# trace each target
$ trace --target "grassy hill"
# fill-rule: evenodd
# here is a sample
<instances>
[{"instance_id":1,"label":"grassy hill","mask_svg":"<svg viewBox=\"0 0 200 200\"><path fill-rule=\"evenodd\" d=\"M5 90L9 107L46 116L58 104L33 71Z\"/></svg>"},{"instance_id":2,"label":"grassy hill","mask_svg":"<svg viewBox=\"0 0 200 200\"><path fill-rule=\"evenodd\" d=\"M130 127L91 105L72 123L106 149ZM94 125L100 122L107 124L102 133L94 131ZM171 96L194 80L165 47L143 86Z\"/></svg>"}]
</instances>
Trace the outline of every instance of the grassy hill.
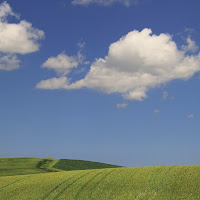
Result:
<instances>
[{"instance_id":1,"label":"grassy hill","mask_svg":"<svg viewBox=\"0 0 200 200\"><path fill-rule=\"evenodd\" d=\"M79 160L62 159L61 159L56 162L56 164L52 167L66 171L89 169L95 169L110 168L114 168L119 167L119 166L107 164L103 163L87 161Z\"/></svg>"},{"instance_id":2,"label":"grassy hill","mask_svg":"<svg viewBox=\"0 0 200 200\"><path fill-rule=\"evenodd\" d=\"M200 200L200 166L169 166L167 167L143 167L121 168L100 169L84 170L50 173L45 173L28 175L12 176L4 176L0 177L0 200L53 200L57 199L74 200L132 200L134 199L141 200Z\"/></svg>"},{"instance_id":3,"label":"grassy hill","mask_svg":"<svg viewBox=\"0 0 200 200\"><path fill-rule=\"evenodd\" d=\"M48 159L30 158L0 158L0 176L17 175L34 174L41 173L45 173L51 171L58 171L60 170L53 169L52 165L53 165L58 161L55 159Z\"/></svg>"},{"instance_id":4,"label":"grassy hill","mask_svg":"<svg viewBox=\"0 0 200 200\"><path fill-rule=\"evenodd\" d=\"M64 171L92 169L111 168L119 167L120 166L106 164L102 163L86 161L78 160L61 159L61 160L50 158L41 159L39 158L0 158L0 176L20 175L41 173L54 172Z\"/></svg>"}]
</instances>

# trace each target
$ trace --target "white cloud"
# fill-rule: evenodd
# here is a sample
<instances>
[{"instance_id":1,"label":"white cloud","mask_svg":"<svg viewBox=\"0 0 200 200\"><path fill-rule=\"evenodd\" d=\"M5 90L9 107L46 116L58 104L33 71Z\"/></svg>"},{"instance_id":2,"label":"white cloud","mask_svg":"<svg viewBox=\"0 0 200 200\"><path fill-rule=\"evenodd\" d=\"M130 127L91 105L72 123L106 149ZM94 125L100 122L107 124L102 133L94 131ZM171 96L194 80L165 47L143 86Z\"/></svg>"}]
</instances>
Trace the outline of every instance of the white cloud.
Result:
<instances>
[{"instance_id":1,"label":"white cloud","mask_svg":"<svg viewBox=\"0 0 200 200\"><path fill-rule=\"evenodd\" d=\"M195 116L192 112L191 114L188 114L187 118L191 119L195 118Z\"/></svg>"},{"instance_id":2,"label":"white cloud","mask_svg":"<svg viewBox=\"0 0 200 200\"><path fill-rule=\"evenodd\" d=\"M119 108L125 108L129 105L126 103L120 103L122 104L117 104L116 107Z\"/></svg>"},{"instance_id":3,"label":"white cloud","mask_svg":"<svg viewBox=\"0 0 200 200\"><path fill-rule=\"evenodd\" d=\"M51 57L46 60L42 65L43 68L46 68L54 70L57 74L63 76L69 74L73 68L75 68L80 64L88 64L88 61L85 61L85 57L82 52L85 45L85 43L78 43L79 50L76 56L69 56L65 53L64 52L59 54L59 55L55 57ZM78 72L84 71L84 69L80 69L76 72L80 71Z\"/></svg>"},{"instance_id":4,"label":"white cloud","mask_svg":"<svg viewBox=\"0 0 200 200\"><path fill-rule=\"evenodd\" d=\"M58 74L62 74L64 75L68 74L71 70L72 68L77 67L79 62L77 57L69 56L63 53L60 54L56 57L52 57L48 58L46 62L45 61L42 65L43 68L47 68L55 70Z\"/></svg>"},{"instance_id":5,"label":"white cloud","mask_svg":"<svg viewBox=\"0 0 200 200\"><path fill-rule=\"evenodd\" d=\"M88 5L94 3L99 4L104 6L108 6L114 3L121 3L128 7L129 6L133 3L137 3L139 1L137 0L73 0L72 3L74 5Z\"/></svg>"},{"instance_id":6,"label":"white cloud","mask_svg":"<svg viewBox=\"0 0 200 200\"><path fill-rule=\"evenodd\" d=\"M20 67L20 61L17 57L16 55L8 55L10 54L2 56L0 58L0 70L4 70L9 71L17 69Z\"/></svg>"},{"instance_id":7,"label":"white cloud","mask_svg":"<svg viewBox=\"0 0 200 200\"><path fill-rule=\"evenodd\" d=\"M14 53L25 54L34 52L39 50L39 45L36 40L43 38L44 34L43 31L33 28L31 24L30 23L23 20L24 21L20 21L20 23L16 24L9 24L5 22L0 21L0 51L6 53Z\"/></svg>"},{"instance_id":8,"label":"white cloud","mask_svg":"<svg viewBox=\"0 0 200 200\"><path fill-rule=\"evenodd\" d=\"M197 46L195 41L193 41L189 36L186 41L187 43L187 45L183 45L182 47L183 51L188 52L196 52L198 50L198 46Z\"/></svg>"},{"instance_id":9,"label":"white cloud","mask_svg":"<svg viewBox=\"0 0 200 200\"><path fill-rule=\"evenodd\" d=\"M156 114L160 113L160 110L156 109L157 110L154 110L155 115Z\"/></svg>"},{"instance_id":10,"label":"white cloud","mask_svg":"<svg viewBox=\"0 0 200 200\"><path fill-rule=\"evenodd\" d=\"M1 5L0 3L0 21L5 21L7 16L11 15L9 16L15 16L13 17L19 18L19 15L18 15L12 11L12 10L9 4L5 1L5 3L4 1Z\"/></svg>"},{"instance_id":11,"label":"white cloud","mask_svg":"<svg viewBox=\"0 0 200 200\"><path fill-rule=\"evenodd\" d=\"M9 60L9 58L12 59L8 62L13 63L13 58L17 59L16 58L16 54L26 54L34 52L39 50L40 44L39 46L38 40L43 38L44 36L44 32L38 29L32 27L32 24L24 20L22 20L18 23L8 23L6 20L9 15L19 19L19 15L15 14L10 6L7 2L3 2L0 6L0 52L5 54ZM19 67L20 66L16 67L10 67L10 69L15 69ZM3 68L0 69L4 69L4 66Z\"/></svg>"},{"instance_id":12,"label":"white cloud","mask_svg":"<svg viewBox=\"0 0 200 200\"><path fill-rule=\"evenodd\" d=\"M108 94L115 93L121 93L125 99L140 101L147 97L147 91L175 79L180 79L187 80L197 72L200 71L200 54L196 55L188 55L183 51L178 49L176 44L172 39L171 35L164 33L157 35L152 34L151 29L144 28L141 32L135 30L122 37L120 40L110 45L108 55L104 58L95 59L97 60L93 63L92 63L89 71L83 79L69 84L69 82L63 82L64 85L60 85L60 88L71 89L79 89L85 87L91 89L98 90ZM40 82L41 83L36 87L43 89L53 89L53 83L50 84L51 79Z\"/></svg>"},{"instance_id":13,"label":"white cloud","mask_svg":"<svg viewBox=\"0 0 200 200\"><path fill-rule=\"evenodd\" d=\"M166 100L168 96L168 92L164 91L163 94L162 99L165 100Z\"/></svg>"},{"instance_id":14,"label":"white cloud","mask_svg":"<svg viewBox=\"0 0 200 200\"><path fill-rule=\"evenodd\" d=\"M69 74L73 68L78 68L76 67L80 64L89 64L88 61L85 61L85 55L83 54L83 50L85 46L85 42L79 42L78 44L79 50L76 56L69 56L65 53L63 52L59 54L59 55L55 57L51 57L46 60L42 65L43 68L46 68L54 70L57 74L63 76ZM80 73L84 71L86 69L83 68L76 70L75 74L76 73Z\"/></svg>"},{"instance_id":15,"label":"white cloud","mask_svg":"<svg viewBox=\"0 0 200 200\"><path fill-rule=\"evenodd\" d=\"M67 89L69 81L65 76L62 76L58 78L53 78L46 80L41 81L41 82L36 85L36 88L44 89L48 88L49 89Z\"/></svg>"}]
</instances>

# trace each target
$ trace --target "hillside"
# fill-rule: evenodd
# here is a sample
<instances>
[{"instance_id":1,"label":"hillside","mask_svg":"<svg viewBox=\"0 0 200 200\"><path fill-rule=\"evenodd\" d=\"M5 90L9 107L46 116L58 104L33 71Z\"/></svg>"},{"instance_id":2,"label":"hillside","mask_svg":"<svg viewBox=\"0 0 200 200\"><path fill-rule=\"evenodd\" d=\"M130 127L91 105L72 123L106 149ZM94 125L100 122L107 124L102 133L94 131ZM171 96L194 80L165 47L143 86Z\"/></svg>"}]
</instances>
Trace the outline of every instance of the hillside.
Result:
<instances>
[{"instance_id":1,"label":"hillside","mask_svg":"<svg viewBox=\"0 0 200 200\"><path fill-rule=\"evenodd\" d=\"M78 170L93 169L111 168L114 168L119 167L121 166L112 165L103 163L87 161L79 160L63 159L61 159L56 162L56 164L52 167L66 171Z\"/></svg>"},{"instance_id":2,"label":"hillside","mask_svg":"<svg viewBox=\"0 0 200 200\"><path fill-rule=\"evenodd\" d=\"M131 200L135 199L140 200L181 200L185 199L190 200L200 200L200 194L199 190L200 186L200 166L171 166L165 167L142 167L122 168L104 169L86 170L51 173L15 176L4 176L0 177L0 200L52 200L58 199L73 200L87 200L91 199L98 200Z\"/></svg>"},{"instance_id":3,"label":"hillside","mask_svg":"<svg viewBox=\"0 0 200 200\"><path fill-rule=\"evenodd\" d=\"M42 173L53 172L66 171L77 170L92 169L111 168L115 168L120 166L106 164L102 163L86 161L78 160L61 159L61 160L50 158L41 159L39 158L0 158L0 176L7 176L18 175L33 174Z\"/></svg>"},{"instance_id":4,"label":"hillside","mask_svg":"<svg viewBox=\"0 0 200 200\"><path fill-rule=\"evenodd\" d=\"M50 164L52 164L56 162L58 160L54 159L49 159L31 158L0 158L0 176L16 175L35 174L40 173L44 173L50 171L52 167ZM53 171L58 171L60 170L51 170Z\"/></svg>"}]
</instances>

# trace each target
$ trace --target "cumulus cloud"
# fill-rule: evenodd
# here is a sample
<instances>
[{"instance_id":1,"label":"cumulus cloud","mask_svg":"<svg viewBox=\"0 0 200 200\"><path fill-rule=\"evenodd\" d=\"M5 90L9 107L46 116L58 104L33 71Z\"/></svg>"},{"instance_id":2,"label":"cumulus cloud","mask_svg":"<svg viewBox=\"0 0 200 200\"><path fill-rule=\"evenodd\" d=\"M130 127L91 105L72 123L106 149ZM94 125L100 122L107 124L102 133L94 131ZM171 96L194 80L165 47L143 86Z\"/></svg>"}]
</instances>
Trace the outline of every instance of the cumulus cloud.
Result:
<instances>
[{"instance_id":1,"label":"cumulus cloud","mask_svg":"<svg viewBox=\"0 0 200 200\"><path fill-rule=\"evenodd\" d=\"M125 108L129 105L126 103L120 103L122 104L117 104L116 107L119 108Z\"/></svg>"},{"instance_id":2,"label":"cumulus cloud","mask_svg":"<svg viewBox=\"0 0 200 200\"><path fill-rule=\"evenodd\" d=\"M42 65L43 68L46 68L54 70L58 75L63 76L64 76L70 73L73 68L77 68L79 64L88 64L88 61L85 61L85 57L83 53L83 49L85 45L85 43L78 43L79 50L76 56L68 56L67 54L63 52L59 54L59 55L55 57L51 57L46 60ZM74 73L78 73L77 74L82 72L86 69L82 68L80 69L79 69Z\"/></svg>"},{"instance_id":3,"label":"cumulus cloud","mask_svg":"<svg viewBox=\"0 0 200 200\"><path fill-rule=\"evenodd\" d=\"M163 94L162 99L165 100L166 100L168 96L168 92L164 91Z\"/></svg>"},{"instance_id":4,"label":"cumulus cloud","mask_svg":"<svg viewBox=\"0 0 200 200\"><path fill-rule=\"evenodd\" d=\"M105 6L108 6L114 3L121 3L128 7L129 6L133 3L135 3L139 1L137 0L73 0L72 3L74 5L88 5L94 3Z\"/></svg>"},{"instance_id":5,"label":"cumulus cloud","mask_svg":"<svg viewBox=\"0 0 200 200\"><path fill-rule=\"evenodd\" d=\"M6 61L11 67L1 67L0 69L6 69L4 70L11 69L9 70L19 68L19 65L16 64L20 62L17 62L16 54L26 54L34 52L39 50L40 44L39 46L38 40L43 38L44 36L44 32L38 29L32 27L32 24L24 20L22 20L18 23L8 23L6 19L7 19L8 16L12 16L18 19L19 19L19 15L15 14L10 6L7 2L3 2L0 6L0 52L5 54L5 57L2 57L1 60L5 61L6 58L8 60Z\"/></svg>"},{"instance_id":6,"label":"cumulus cloud","mask_svg":"<svg viewBox=\"0 0 200 200\"><path fill-rule=\"evenodd\" d=\"M97 60L92 63L89 71L83 79L73 82L69 84L68 77L59 88L72 89L78 89L86 87L87 88L101 91L108 94L115 93L121 93L124 98L130 100L136 100L141 101L147 97L147 92L151 89L159 86L175 79L180 79L187 80L197 72L200 71L200 54L187 55L183 50L179 50L176 43L172 39L171 35L164 33L158 35L152 34L151 29L145 28L140 32L136 30L130 32L118 41L110 45L108 55L104 58L95 59ZM44 80L36 86L37 88L46 89L54 89L53 85L54 79L47 80Z\"/></svg>"},{"instance_id":7,"label":"cumulus cloud","mask_svg":"<svg viewBox=\"0 0 200 200\"><path fill-rule=\"evenodd\" d=\"M56 78L57 77L46 80L44 80L37 84L36 87L37 88L44 89L48 88L49 89L68 89L69 80L64 76L60 76L62 77Z\"/></svg>"},{"instance_id":8,"label":"cumulus cloud","mask_svg":"<svg viewBox=\"0 0 200 200\"><path fill-rule=\"evenodd\" d=\"M51 69L55 70L58 74L66 75L67 74L71 71L71 69L78 66L79 61L77 57L73 56L69 56L64 53L62 53L57 56L58 57L51 57L47 59L47 61L42 64L42 67L45 68Z\"/></svg>"},{"instance_id":9,"label":"cumulus cloud","mask_svg":"<svg viewBox=\"0 0 200 200\"><path fill-rule=\"evenodd\" d=\"M37 42L37 40L42 38L45 34L41 31L32 27L30 23L23 20L24 21L20 21L20 23L16 24L9 24L5 22L0 22L0 51L6 53L14 53L25 54L34 52L39 50L39 45Z\"/></svg>"}]
</instances>

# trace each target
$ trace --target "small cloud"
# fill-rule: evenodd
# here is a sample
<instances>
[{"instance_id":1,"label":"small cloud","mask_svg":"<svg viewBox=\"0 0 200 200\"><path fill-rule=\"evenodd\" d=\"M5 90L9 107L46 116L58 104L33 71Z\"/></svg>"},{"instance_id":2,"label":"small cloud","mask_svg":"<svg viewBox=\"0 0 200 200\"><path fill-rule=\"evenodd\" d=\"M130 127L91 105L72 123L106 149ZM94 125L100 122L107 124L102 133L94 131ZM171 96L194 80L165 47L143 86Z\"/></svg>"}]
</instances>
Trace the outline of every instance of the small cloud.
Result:
<instances>
[{"instance_id":1,"label":"small cloud","mask_svg":"<svg viewBox=\"0 0 200 200\"><path fill-rule=\"evenodd\" d=\"M0 70L4 70L9 71L17 69L21 66L19 65L21 61L18 59L16 55L8 54L1 57L0 55Z\"/></svg>"},{"instance_id":2,"label":"small cloud","mask_svg":"<svg viewBox=\"0 0 200 200\"><path fill-rule=\"evenodd\" d=\"M196 117L195 116L192 112L191 114L188 114L187 117L188 119L192 119Z\"/></svg>"},{"instance_id":3,"label":"small cloud","mask_svg":"<svg viewBox=\"0 0 200 200\"><path fill-rule=\"evenodd\" d=\"M63 76L58 78L56 77L46 80L43 80L39 82L36 86L37 89L47 89L47 88L51 90L60 89L66 89L67 85L68 85L69 81L66 77Z\"/></svg>"},{"instance_id":4,"label":"small cloud","mask_svg":"<svg viewBox=\"0 0 200 200\"><path fill-rule=\"evenodd\" d=\"M185 27L184 30L184 32L193 33L195 30L192 28Z\"/></svg>"},{"instance_id":5,"label":"small cloud","mask_svg":"<svg viewBox=\"0 0 200 200\"><path fill-rule=\"evenodd\" d=\"M62 53L57 56L58 57L51 57L46 60L42 65L43 68L47 68L55 70L58 74L64 75L68 74L71 70L73 68L78 66L79 61L77 57L75 56L69 56L64 53Z\"/></svg>"},{"instance_id":6,"label":"small cloud","mask_svg":"<svg viewBox=\"0 0 200 200\"><path fill-rule=\"evenodd\" d=\"M156 114L160 113L160 110L156 109L154 111L155 115Z\"/></svg>"},{"instance_id":7,"label":"small cloud","mask_svg":"<svg viewBox=\"0 0 200 200\"><path fill-rule=\"evenodd\" d=\"M85 61L86 58L84 50L86 43L82 41L82 38L81 41L77 43L77 45L79 48L78 54L77 55L79 62L79 64L86 64L84 63L88 61Z\"/></svg>"},{"instance_id":8,"label":"small cloud","mask_svg":"<svg viewBox=\"0 0 200 200\"><path fill-rule=\"evenodd\" d=\"M129 105L126 103L120 103L122 104L117 104L116 107L119 108L125 108Z\"/></svg>"},{"instance_id":9,"label":"small cloud","mask_svg":"<svg viewBox=\"0 0 200 200\"><path fill-rule=\"evenodd\" d=\"M85 47L86 43L81 41L77 43L77 46L81 49Z\"/></svg>"},{"instance_id":10,"label":"small cloud","mask_svg":"<svg viewBox=\"0 0 200 200\"><path fill-rule=\"evenodd\" d=\"M166 100L168 96L168 92L164 91L163 94L162 99L165 100Z\"/></svg>"},{"instance_id":11,"label":"small cloud","mask_svg":"<svg viewBox=\"0 0 200 200\"><path fill-rule=\"evenodd\" d=\"M74 5L81 5L85 6L91 4L95 4L93 3L98 4L104 6L108 6L113 4L116 3L121 3L128 7L133 3L136 3L134 4L138 3L139 0L73 0L72 3Z\"/></svg>"},{"instance_id":12,"label":"small cloud","mask_svg":"<svg viewBox=\"0 0 200 200\"><path fill-rule=\"evenodd\" d=\"M187 44L188 45L182 45L182 48L184 52L193 52L193 53L197 51L199 47L197 46L196 42L191 39L190 36L189 37L188 36L186 40Z\"/></svg>"},{"instance_id":13,"label":"small cloud","mask_svg":"<svg viewBox=\"0 0 200 200\"><path fill-rule=\"evenodd\" d=\"M73 68L77 68L78 66L78 65L87 63L89 61L85 61L85 56L83 52L83 50L85 46L86 43L84 42L80 42L76 44L79 48L78 54L74 56L70 56L68 55L64 52L61 53L55 57L51 57L46 60L42 65L43 68L53 69L58 75L63 76L67 75L68 74L72 71ZM83 68L81 69L76 70L77 75L78 74L86 70Z\"/></svg>"}]
</instances>

